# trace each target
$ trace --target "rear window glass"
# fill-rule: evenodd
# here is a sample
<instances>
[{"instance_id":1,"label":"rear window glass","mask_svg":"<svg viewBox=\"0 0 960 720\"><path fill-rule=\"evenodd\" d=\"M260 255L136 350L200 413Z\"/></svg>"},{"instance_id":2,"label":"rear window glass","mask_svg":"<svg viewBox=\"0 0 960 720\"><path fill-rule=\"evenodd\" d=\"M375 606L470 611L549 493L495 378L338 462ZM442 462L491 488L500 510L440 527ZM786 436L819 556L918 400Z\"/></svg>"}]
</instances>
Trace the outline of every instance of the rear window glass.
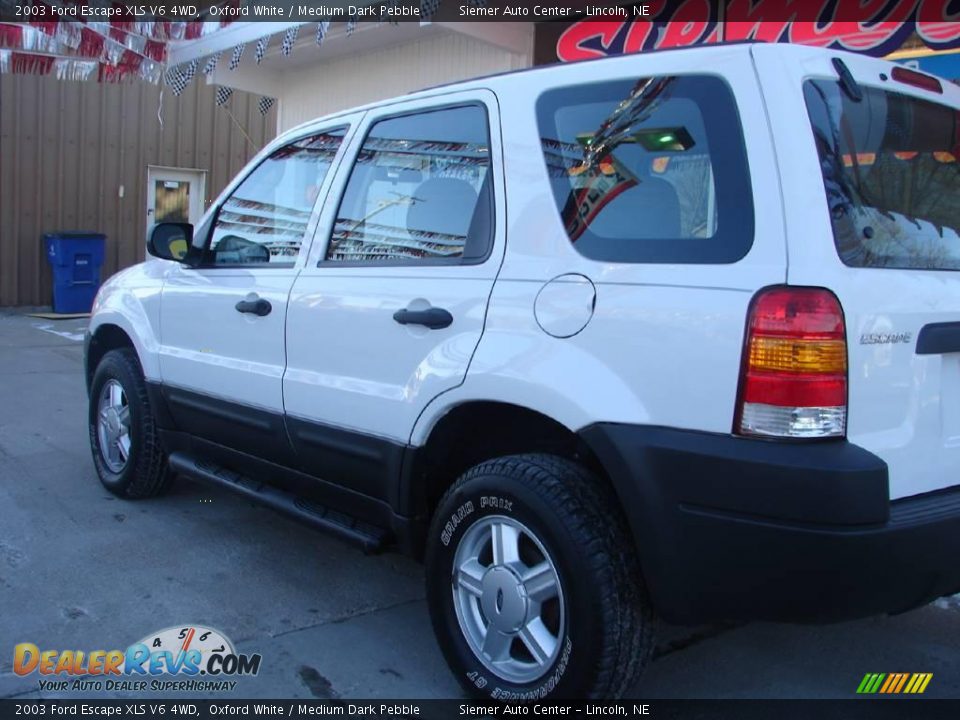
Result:
<instances>
[{"instance_id":1,"label":"rear window glass","mask_svg":"<svg viewBox=\"0 0 960 720\"><path fill-rule=\"evenodd\" d=\"M663 76L566 87L548 91L536 102L539 131L554 199L570 240L581 254L596 260L622 262L697 263L729 263L744 257L753 241L753 213L752 194L742 131L733 93L723 80L709 76Z\"/></svg>"},{"instance_id":2,"label":"rear window glass","mask_svg":"<svg viewBox=\"0 0 960 720\"><path fill-rule=\"evenodd\" d=\"M863 87L863 101L853 102L835 81L806 81L804 93L816 140L837 251L842 261L849 266L860 267L949 270L960 269L960 145L958 138L958 110L940 104L876 88Z\"/></svg>"}]
</instances>

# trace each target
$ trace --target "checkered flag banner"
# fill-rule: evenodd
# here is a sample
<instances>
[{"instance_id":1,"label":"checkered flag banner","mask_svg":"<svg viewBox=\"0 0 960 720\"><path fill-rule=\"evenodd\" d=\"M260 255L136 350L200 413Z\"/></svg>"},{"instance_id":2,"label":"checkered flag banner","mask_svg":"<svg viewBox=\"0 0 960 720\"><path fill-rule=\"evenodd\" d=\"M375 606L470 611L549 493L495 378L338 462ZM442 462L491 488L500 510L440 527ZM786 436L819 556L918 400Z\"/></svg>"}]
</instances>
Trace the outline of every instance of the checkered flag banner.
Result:
<instances>
[{"instance_id":1,"label":"checkered flag banner","mask_svg":"<svg viewBox=\"0 0 960 720\"><path fill-rule=\"evenodd\" d=\"M245 44L238 44L233 50L231 58L228 66L231 71L236 69L238 66L245 48Z\"/></svg>"},{"instance_id":2,"label":"checkered flag banner","mask_svg":"<svg viewBox=\"0 0 960 720\"><path fill-rule=\"evenodd\" d=\"M319 22L317 27L316 42L317 46L321 46L326 35L329 27L330 23L329 21Z\"/></svg>"},{"instance_id":3,"label":"checkered flag banner","mask_svg":"<svg viewBox=\"0 0 960 720\"><path fill-rule=\"evenodd\" d=\"M175 96L179 96L194 77L199 63L199 59L195 59L189 63L181 64L169 69L166 74L166 82L171 88Z\"/></svg>"},{"instance_id":4,"label":"checkered flag banner","mask_svg":"<svg viewBox=\"0 0 960 720\"><path fill-rule=\"evenodd\" d=\"M440 0L421 0L420 5L422 19L428 20L439 10Z\"/></svg>"},{"instance_id":5,"label":"checkered flag banner","mask_svg":"<svg viewBox=\"0 0 960 720\"><path fill-rule=\"evenodd\" d=\"M399 20L393 18L388 21L389 25L395 26L399 25ZM395 11L399 5L399 0L391 0L391 6Z\"/></svg>"},{"instance_id":6,"label":"checkered flag banner","mask_svg":"<svg viewBox=\"0 0 960 720\"><path fill-rule=\"evenodd\" d=\"M216 97L216 106L223 106L230 98L233 92L233 88L225 86L221 86L217 88Z\"/></svg>"},{"instance_id":7,"label":"checkered flag banner","mask_svg":"<svg viewBox=\"0 0 960 720\"><path fill-rule=\"evenodd\" d=\"M169 68L165 74L165 82L172 90L175 96L179 96L185 88L187 83L184 79L184 75L182 66L178 65Z\"/></svg>"},{"instance_id":8,"label":"checkered flag banner","mask_svg":"<svg viewBox=\"0 0 960 720\"><path fill-rule=\"evenodd\" d=\"M208 59L203 68L202 72L204 75L208 75L214 71L221 55L221 52L217 52Z\"/></svg>"},{"instance_id":9,"label":"checkered flag banner","mask_svg":"<svg viewBox=\"0 0 960 720\"><path fill-rule=\"evenodd\" d=\"M349 18L346 25L346 34L348 37L352 35L355 30L357 26L357 17L354 12Z\"/></svg>"},{"instance_id":10,"label":"checkered flag banner","mask_svg":"<svg viewBox=\"0 0 960 720\"><path fill-rule=\"evenodd\" d=\"M262 115L266 115L275 102L275 99L271 97L261 97L258 103L258 109Z\"/></svg>"},{"instance_id":11,"label":"checkered flag banner","mask_svg":"<svg viewBox=\"0 0 960 720\"><path fill-rule=\"evenodd\" d=\"M255 47L255 59L257 64L260 64L265 54L266 49L270 39L270 35L266 35L258 40Z\"/></svg>"},{"instance_id":12,"label":"checkered flag banner","mask_svg":"<svg viewBox=\"0 0 960 720\"><path fill-rule=\"evenodd\" d=\"M286 31L284 35L281 47L281 51L284 56L289 56L292 52L293 47L296 41L299 30L299 26L293 26Z\"/></svg>"}]
</instances>

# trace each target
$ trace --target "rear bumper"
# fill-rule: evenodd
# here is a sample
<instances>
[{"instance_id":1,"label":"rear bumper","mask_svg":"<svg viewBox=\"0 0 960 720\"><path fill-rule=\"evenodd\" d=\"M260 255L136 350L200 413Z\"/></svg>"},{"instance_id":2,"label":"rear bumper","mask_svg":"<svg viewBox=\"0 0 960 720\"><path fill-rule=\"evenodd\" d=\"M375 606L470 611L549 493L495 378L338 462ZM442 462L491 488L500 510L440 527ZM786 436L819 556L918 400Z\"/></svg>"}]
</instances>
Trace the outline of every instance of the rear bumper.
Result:
<instances>
[{"instance_id":1,"label":"rear bumper","mask_svg":"<svg viewBox=\"0 0 960 720\"><path fill-rule=\"evenodd\" d=\"M597 423L580 434L609 472L628 516L655 607L668 622L695 623L725 620L756 620L826 622L904 611L960 589L960 487L889 503L886 465L878 457L846 441L790 444L668 429Z\"/></svg>"}]
</instances>

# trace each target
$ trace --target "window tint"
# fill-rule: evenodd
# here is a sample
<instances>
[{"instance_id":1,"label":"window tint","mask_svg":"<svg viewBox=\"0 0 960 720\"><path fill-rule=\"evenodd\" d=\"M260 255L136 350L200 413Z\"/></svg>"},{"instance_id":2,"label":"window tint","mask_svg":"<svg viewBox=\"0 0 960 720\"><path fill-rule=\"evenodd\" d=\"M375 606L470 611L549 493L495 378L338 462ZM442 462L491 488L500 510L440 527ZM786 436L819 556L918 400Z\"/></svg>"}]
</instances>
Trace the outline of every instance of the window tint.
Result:
<instances>
[{"instance_id":1,"label":"window tint","mask_svg":"<svg viewBox=\"0 0 960 720\"><path fill-rule=\"evenodd\" d=\"M754 219L751 188L739 115L730 88L719 78L702 76L644 78L561 88L543 93L536 105L542 146L554 198L569 237L578 251L593 259L620 262L707 263L733 262L744 256L752 244Z\"/></svg>"},{"instance_id":2,"label":"window tint","mask_svg":"<svg viewBox=\"0 0 960 720\"><path fill-rule=\"evenodd\" d=\"M855 104L842 92L838 83L830 81L808 81L803 89L816 140L837 251L842 261L849 266L949 270L960 269L960 139L958 128L960 117L955 109L932 102L864 86L864 100Z\"/></svg>"},{"instance_id":3,"label":"window tint","mask_svg":"<svg viewBox=\"0 0 960 720\"><path fill-rule=\"evenodd\" d=\"M256 264L264 265L291 264L296 260L317 195L345 133L343 128L301 139L277 150L257 166L221 206L214 224L210 249L210 262L217 265Z\"/></svg>"},{"instance_id":4,"label":"window tint","mask_svg":"<svg viewBox=\"0 0 960 720\"><path fill-rule=\"evenodd\" d=\"M464 106L387 119L373 125L358 155L340 205L326 257L327 262L400 263L453 263L482 261L488 253L491 236L492 198L487 117L484 107Z\"/></svg>"}]
</instances>

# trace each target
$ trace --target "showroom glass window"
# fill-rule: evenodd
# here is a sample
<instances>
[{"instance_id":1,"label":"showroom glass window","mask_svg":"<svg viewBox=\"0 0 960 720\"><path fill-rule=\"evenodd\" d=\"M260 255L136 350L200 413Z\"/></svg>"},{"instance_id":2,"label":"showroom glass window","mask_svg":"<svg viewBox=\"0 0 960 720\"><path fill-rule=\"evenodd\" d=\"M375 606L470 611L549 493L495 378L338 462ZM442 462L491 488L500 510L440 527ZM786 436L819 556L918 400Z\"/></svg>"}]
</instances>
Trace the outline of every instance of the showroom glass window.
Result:
<instances>
[{"instance_id":1,"label":"showroom glass window","mask_svg":"<svg viewBox=\"0 0 960 720\"><path fill-rule=\"evenodd\" d=\"M336 129L300 139L275 151L252 171L221 206L213 228L210 249L212 262L216 265L247 265L292 266L298 256L309 220L320 190L345 133L345 129Z\"/></svg>"},{"instance_id":2,"label":"showroom glass window","mask_svg":"<svg viewBox=\"0 0 960 720\"><path fill-rule=\"evenodd\" d=\"M492 198L488 122L485 108L477 104L434 110L385 119L374 124L363 143L344 192L324 262L366 264L455 264L481 262L488 254L491 234Z\"/></svg>"},{"instance_id":3,"label":"showroom glass window","mask_svg":"<svg viewBox=\"0 0 960 720\"><path fill-rule=\"evenodd\" d=\"M752 245L754 226L752 191L742 130L734 95L724 80L716 76L692 75L625 79L564 87L542 93L536 106L542 148L556 206L574 248L590 259L615 262L726 263L741 259Z\"/></svg>"}]
</instances>

